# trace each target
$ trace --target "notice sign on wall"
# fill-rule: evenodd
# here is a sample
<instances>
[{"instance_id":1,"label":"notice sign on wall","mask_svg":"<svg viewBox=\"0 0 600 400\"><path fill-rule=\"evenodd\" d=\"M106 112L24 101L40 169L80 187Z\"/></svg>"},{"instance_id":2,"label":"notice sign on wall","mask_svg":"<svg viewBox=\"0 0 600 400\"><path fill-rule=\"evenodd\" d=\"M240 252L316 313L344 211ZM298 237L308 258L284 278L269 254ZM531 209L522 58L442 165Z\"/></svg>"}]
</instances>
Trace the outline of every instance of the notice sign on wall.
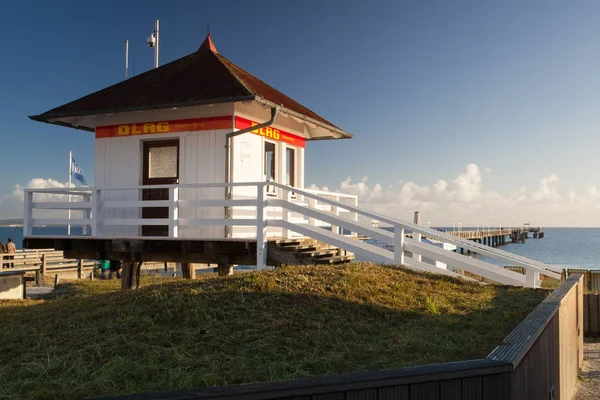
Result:
<instances>
[{"instance_id":1,"label":"notice sign on wall","mask_svg":"<svg viewBox=\"0 0 600 400\"><path fill-rule=\"evenodd\" d=\"M306 140L302 137L271 127L264 127L250 132L264 137L270 139L287 143L296 146L304 148ZM238 129L245 129L254 126L258 125L258 123L241 117L236 116L235 121L235 127Z\"/></svg>"},{"instance_id":2,"label":"notice sign on wall","mask_svg":"<svg viewBox=\"0 0 600 400\"><path fill-rule=\"evenodd\" d=\"M216 117L200 118L178 120L150 122L105 126L100 126L96 128L95 135L96 138L103 138L125 136L153 134L159 134L192 131L214 130L221 129L232 129L232 116Z\"/></svg>"}]
</instances>

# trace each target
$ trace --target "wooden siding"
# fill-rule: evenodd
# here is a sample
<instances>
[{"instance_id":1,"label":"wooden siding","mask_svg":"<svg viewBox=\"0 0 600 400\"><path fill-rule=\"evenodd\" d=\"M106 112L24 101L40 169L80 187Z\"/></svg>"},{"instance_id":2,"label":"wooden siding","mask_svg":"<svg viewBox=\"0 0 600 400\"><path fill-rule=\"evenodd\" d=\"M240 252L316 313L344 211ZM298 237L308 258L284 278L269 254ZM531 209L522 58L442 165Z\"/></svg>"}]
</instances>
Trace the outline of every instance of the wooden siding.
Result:
<instances>
[{"instance_id":1,"label":"wooden siding","mask_svg":"<svg viewBox=\"0 0 600 400\"><path fill-rule=\"evenodd\" d=\"M259 384L239 385L222 388L218 387L158 394L136 395L116 398L132 400L150 399L177 400L205 399L268 400L282 399L291 400L328 400L332 399L347 400L424 400L489 399L505 400L510 398L510 373L513 365L487 360L468 361L356 374L337 375L317 378Z\"/></svg>"},{"instance_id":2,"label":"wooden siding","mask_svg":"<svg viewBox=\"0 0 600 400\"><path fill-rule=\"evenodd\" d=\"M229 130L189 132L181 137L181 163L180 184L205 183L214 183L225 182L225 137ZM225 199L225 188L191 188L189 189L180 189L179 196L180 200L192 200L201 199L212 200ZM224 228L219 226L191 227L179 227L181 237L208 238L215 238L224 237ZM224 207L196 207L181 210L181 218L214 219L224 218Z\"/></svg>"},{"instance_id":3,"label":"wooden siding","mask_svg":"<svg viewBox=\"0 0 600 400\"><path fill-rule=\"evenodd\" d=\"M95 186L101 188L116 188L141 185L141 168L142 164L141 155L141 145L139 137L121 137L117 138L95 139ZM141 218L141 213L135 209L117 208L105 209L103 217L116 219ZM104 192L102 201L111 200L123 201L128 200L139 200L139 193L135 189L125 191L116 191ZM104 232L105 236L117 236L126 237L139 235L139 228L127 226L107 226Z\"/></svg>"},{"instance_id":4,"label":"wooden siding","mask_svg":"<svg viewBox=\"0 0 600 400\"><path fill-rule=\"evenodd\" d=\"M515 367L511 377L511 399L570 399L576 390L577 374L582 361L583 341L583 311L581 305L583 298L583 275L572 275L541 303L487 358L512 363Z\"/></svg>"}]
</instances>

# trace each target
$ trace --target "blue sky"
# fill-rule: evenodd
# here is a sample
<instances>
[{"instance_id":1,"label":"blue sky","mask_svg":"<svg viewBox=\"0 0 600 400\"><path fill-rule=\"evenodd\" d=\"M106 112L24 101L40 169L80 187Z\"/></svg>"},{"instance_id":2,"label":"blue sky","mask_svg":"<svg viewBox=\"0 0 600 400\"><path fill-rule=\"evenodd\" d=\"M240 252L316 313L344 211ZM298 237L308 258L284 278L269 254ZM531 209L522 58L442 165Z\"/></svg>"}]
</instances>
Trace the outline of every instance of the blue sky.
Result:
<instances>
[{"instance_id":1,"label":"blue sky","mask_svg":"<svg viewBox=\"0 0 600 400\"><path fill-rule=\"evenodd\" d=\"M356 136L354 140L310 143L307 148L307 183L359 193L363 205L408 219L414 208L420 208L441 224L459 220L470 224L489 219L506 226L508 218L537 218L540 225L600 225L600 217L590 217L600 200L595 188L599 185L600 117L600 1L374 1L163 1L25 1L1 3L0 22L5 36L0 67L0 144L4 172L0 175L1 217L13 212L8 203L16 187L26 186L34 178L67 181L67 153L71 149L89 179L93 176L93 134L34 122L27 118L124 79L124 39L130 40L130 70L140 73L152 68L152 51L143 44L158 17L161 22L161 65L195 51L204 39L208 19L219 53Z\"/></svg>"}]
</instances>

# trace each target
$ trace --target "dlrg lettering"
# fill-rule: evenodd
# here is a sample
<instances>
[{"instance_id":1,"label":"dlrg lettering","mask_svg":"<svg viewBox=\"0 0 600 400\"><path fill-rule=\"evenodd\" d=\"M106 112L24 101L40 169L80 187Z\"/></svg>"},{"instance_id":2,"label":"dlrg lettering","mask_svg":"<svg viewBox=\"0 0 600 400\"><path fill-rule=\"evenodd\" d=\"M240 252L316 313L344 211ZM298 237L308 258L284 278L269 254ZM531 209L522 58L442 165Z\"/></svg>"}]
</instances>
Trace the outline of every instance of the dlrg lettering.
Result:
<instances>
[{"instance_id":1,"label":"dlrg lettering","mask_svg":"<svg viewBox=\"0 0 600 400\"><path fill-rule=\"evenodd\" d=\"M274 139L275 140L279 140L280 138L280 131L271 127L265 127L255 130L253 130L252 133L258 134L265 137ZM257 123L253 122L252 121L252 126L254 126L258 125Z\"/></svg>"},{"instance_id":2,"label":"dlrg lettering","mask_svg":"<svg viewBox=\"0 0 600 400\"><path fill-rule=\"evenodd\" d=\"M165 133L169 132L169 122L152 122L148 123L138 124L118 125L118 135L120 136L135 135L142 134Z\"/></svg>"}]
</instances>

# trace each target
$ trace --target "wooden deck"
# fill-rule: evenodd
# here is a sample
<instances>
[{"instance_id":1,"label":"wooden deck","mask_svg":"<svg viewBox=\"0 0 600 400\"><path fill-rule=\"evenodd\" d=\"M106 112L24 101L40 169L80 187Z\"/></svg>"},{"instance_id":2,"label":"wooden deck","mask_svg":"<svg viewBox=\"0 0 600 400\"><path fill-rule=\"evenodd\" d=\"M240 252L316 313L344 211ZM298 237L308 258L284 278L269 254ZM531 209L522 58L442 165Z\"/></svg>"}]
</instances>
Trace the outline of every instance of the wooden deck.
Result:
<instances>
[{"instance_id":1,"label":"wooden deck","mask_svg":"<svg viewBox=\"0 0 600 400\"><path fill-rule=\"evenodd\" d=\"M59 236L47 237L28 237L24 239L23 246L29 249L39 249L51 247L64 252L65 257L77 259L120 260L131 262L157 261L166 262L199 263L232 264L254 264L256 257L256 240L240 239L221 239L199 240L159 237L135 238L103 238Z\"/></svg>"}]
</instances>

